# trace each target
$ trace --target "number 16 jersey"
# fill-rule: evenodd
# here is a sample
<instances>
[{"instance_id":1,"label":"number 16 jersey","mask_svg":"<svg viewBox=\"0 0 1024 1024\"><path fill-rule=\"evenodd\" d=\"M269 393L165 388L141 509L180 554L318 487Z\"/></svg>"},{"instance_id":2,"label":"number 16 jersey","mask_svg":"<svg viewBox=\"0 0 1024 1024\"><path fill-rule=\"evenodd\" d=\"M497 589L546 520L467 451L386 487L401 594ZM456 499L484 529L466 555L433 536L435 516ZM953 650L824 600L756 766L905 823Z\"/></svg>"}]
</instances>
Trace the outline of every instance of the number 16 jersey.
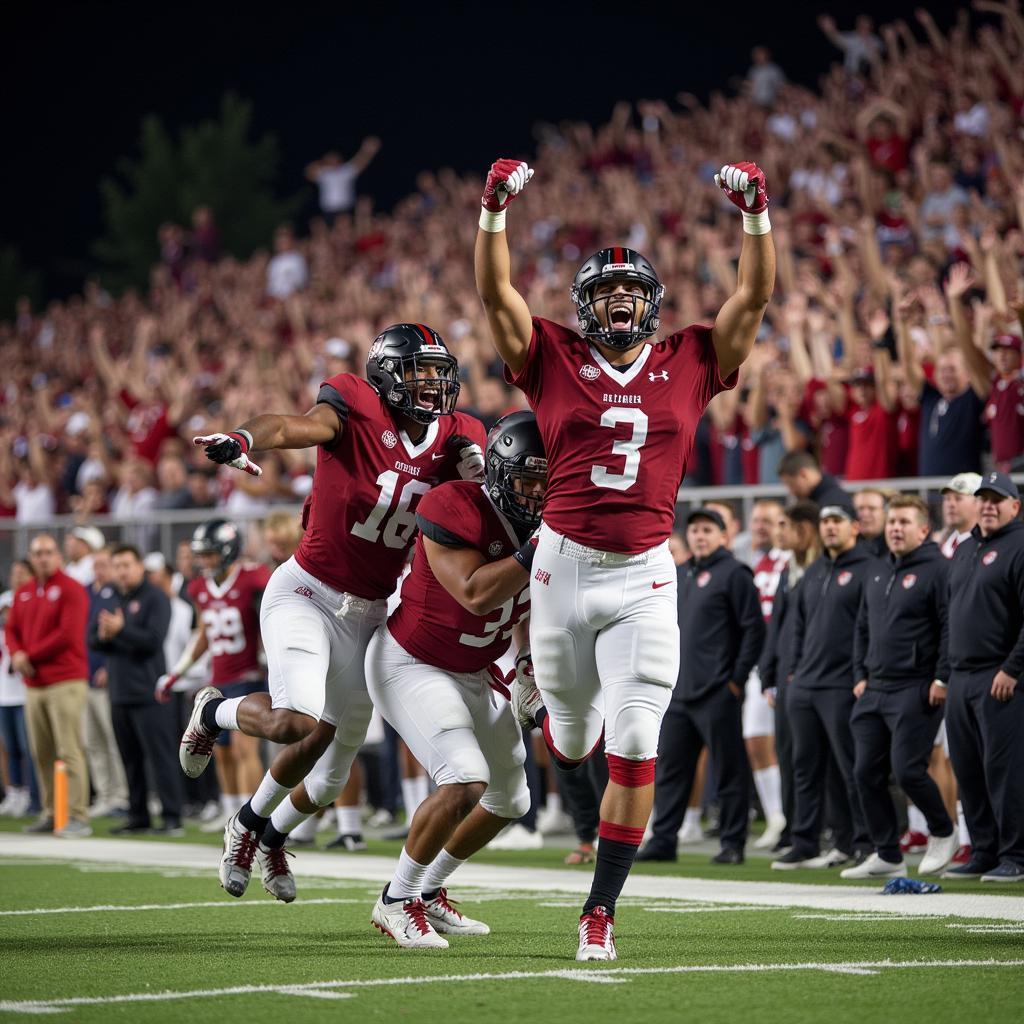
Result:
<instances>
[{"instance_id":1,"label":"number 16 jersey","mask_svg":"<svg viewBox=\"0 0 1024 1024\"><path fill-rule=\"evenodd\" d=\"M637 359L627 368L612 367L594 344L567 328L535 316L526 362L517 375L506 368L506 379L524 392L537 418L548 460L548 480L543 510L545 524L576 542L601 550L631 554L651 549L666 540L673 528L676 494L694 445L696 429L704 410L715 395L736 385L737 372L722 380L709 327L694 325L642 349Z\"/></svg>"}]
</instances>

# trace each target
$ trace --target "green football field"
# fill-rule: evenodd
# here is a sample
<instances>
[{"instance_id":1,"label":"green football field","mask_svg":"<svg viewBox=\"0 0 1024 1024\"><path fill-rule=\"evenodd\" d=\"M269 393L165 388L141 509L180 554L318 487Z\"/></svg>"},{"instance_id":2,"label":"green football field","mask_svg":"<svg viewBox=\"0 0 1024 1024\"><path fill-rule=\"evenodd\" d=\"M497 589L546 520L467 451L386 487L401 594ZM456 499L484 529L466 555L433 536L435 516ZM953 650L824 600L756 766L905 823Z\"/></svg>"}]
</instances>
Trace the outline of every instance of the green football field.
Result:
<instances>
[{"instance_id":1,"label":"green football field","mask_svg":"<svg viewBox=\"0 0 1024 1024\"><path fill-rule=\"evenodd\" d=\"M1024 1020L1024 892L982 890L978 883L959 883L937 896L881 897L878 885L837 884L836 876L805 872L780 882L762 858L731 874L709 866L705 855L689 855L678 865L639 866L616 913L619 960L612 964L575 964L576 920L590 871L560 868L561 850L494 855L459 870L451 891L467 912L491 924L491 936L452 938L449 951L402 951L369 925L370 910L399 845L379 842L365 855L301 852L295 863L300 899L286 907L265 895L257 878L241 901L226 896L216 882L217 846L204 836L204 843L96 839L75 841L19 836L8 828L0 833L0 1022L51 1017L73 1021L180 1021L186 1019L320 1021L497 1016L501 1020L733 1022L747 1018L792 1022L945 1021L983 1015L987 1022Z\"/></svg>"}]
</instances>

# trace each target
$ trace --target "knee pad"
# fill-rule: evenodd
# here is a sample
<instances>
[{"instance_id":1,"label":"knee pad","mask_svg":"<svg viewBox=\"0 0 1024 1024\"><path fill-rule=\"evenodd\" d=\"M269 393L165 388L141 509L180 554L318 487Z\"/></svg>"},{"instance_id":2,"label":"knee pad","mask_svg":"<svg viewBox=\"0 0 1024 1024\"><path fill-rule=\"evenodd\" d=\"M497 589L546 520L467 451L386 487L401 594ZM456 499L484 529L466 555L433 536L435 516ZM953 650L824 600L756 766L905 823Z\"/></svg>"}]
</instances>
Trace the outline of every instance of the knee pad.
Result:
<instances>
[{"instance_id":1,"label":"knee pad","mask_svg":"<svg viewBox=\"0 0 1024 1024\"><path fill-rule=\"evenodd\" d=\"M649 682L629 681L608 690L628 687L628 692L617 694L607 693L607 718L606 751L622 758L635 761L654 759L657 755L661 724L671 696L671 689L661 685L653 685Z\"/></svg>"},{"instance_id":2,"label":"knee pad","mask_svg":"<svg viewBox=\"0 0 1024 1024\"><path fill-rule=\"evenodd\" d=\"M556 627L539 627L531 631L530 639L536 675L544 690L555 693L573 688L577 683L577 655L575 638L571 631Z\"/></svg>"},{"instance_id":3,"label":"knee pad","mask_svg":"<svg viewBox=\"0 0 1024 1024\"><path fill-rule=\"evenodd\" d=\"M305 788L310 800L320 807L330 806L340 794L348 780L352 765L360 747L343 745L336 739L316 764L305 780Z\"/></svg>"},{"instance_id":4,"label":"knee pad","mask_svg":"<svg viewBox=\"0 0 1024 1024\"><path fill-rule=\"evenodd\" d=\"M525 772L521 768L515 778L510 778L506 783L507 788L502 790L488 789L480 800L480 806L495 816L513 820L519 819L529 811L531 804L531 797Z\"/></svg>"},{"instance_id":5,"label":"knee pad","mask_svg":"<svg viewBox=\"0 0 1024 1024\"><path fill-rule=\"evenodd\" d=\"M607 757L610 781L626 788L638 788L655 783L655 776L656 758L632 759L609 753Z\"/></svg>"},{"instance_id":6,"label":"knee pad","mask_svg":"<svg viewBox=\"0 0 1024 1024\"><path fill-rule=\"evenodd\" d=\"M490 774L486 759L476 744L471 742L459 742L455 749L447 750L444 769L435 776L436 784L464 784L478 782L487 785L490 780ZM440 781L443 776L444 782Z\"/></svg>"},{"instance_id":7,"label":"knee pad","mask_svg":"<svg viewBox=\"0 0 1024 1024\"><path fill-rule=\"evenodd\" d=\"M676 628L667 628L665 623L645 619L639 623L634 633L630 661L632 674L637 678L651 684L672 689L676 684L679 671L680 652L678 627L671 623Z\"/></svg>"}]
</instances>

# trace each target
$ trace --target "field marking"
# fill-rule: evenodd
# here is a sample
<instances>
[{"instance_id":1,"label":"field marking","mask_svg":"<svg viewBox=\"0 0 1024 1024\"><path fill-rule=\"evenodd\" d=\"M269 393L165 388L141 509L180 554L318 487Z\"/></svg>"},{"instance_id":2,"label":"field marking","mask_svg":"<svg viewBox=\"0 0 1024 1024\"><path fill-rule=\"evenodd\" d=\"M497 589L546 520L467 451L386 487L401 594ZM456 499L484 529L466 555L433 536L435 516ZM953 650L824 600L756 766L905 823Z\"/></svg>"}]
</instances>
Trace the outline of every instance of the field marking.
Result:
<instances>
[{"instance_id":1,"label":"field marking","mask_svg":"<svg viewBox=\"0 0 1024 1024\"><path fill-rule=\"evenodd\" d=\"M890 970L999 968L1004 967L1024 968L1024 960L971 960L826 962L722 965L715 964L650 967L569 968L546 971L515 971L495 973L418 976L387 978L339 980L295 984L234 986L230 988L128 993L120 995L71 997L47 1000L0 1000L0 1012L31 1014L53 1014L80 1007L136 1003L147 1003L259 994L277 994L308 997L338 989L343 990L438 984L455 984L543 979L590 983L620 983L639 977L662 975L815 972L858 975L871 975Z\"/></svg>"},{"instance_id":2,"label":"field marking","mask_svg":"<svg viewBox=\"0 0 1024 1024\"><path fill-rule=\"evenodd\" d=\"M107 912L177 910L199 908L258 908L288 905L276 900L234 900L230 903L222 899L217 901L190 902L134 905L116 905L110 904L87 906L75 906L52 908L34 908L7 910L0 911L0 917ZM305 904L315 905L360 904L365 901L349 898L318 898L301 901Z\"/></svg>"},{"instance_id":3,"label":"field marking","mask_svg":"<svg viewBox=\"0 0 1024 1024\"><path fill-rule=\"evenodd\" d=\"M744 881L631 873L623 895L646 902L673 898L724 905L736 904L845 913L864 911L883 914L984 919L1024 923L1024 895L956 893L884 896L874 887L796 883L788 881ZM220 848L186 843L142 842L94 837L82 840L0 833L0 857L69 862L79 865L121 862L158 872L168 869L198 869L214 880ZM475 864L471 862L461 867L453 881L453 886L550 894L557 900L589 892L591 881L589 873L552 868ZM300 851L293 864L301 896L303 882L310 877L346 879L380 885L393 873L397 858L368 855L341 856L317 851Z\"/></svg>"}]
</instances>

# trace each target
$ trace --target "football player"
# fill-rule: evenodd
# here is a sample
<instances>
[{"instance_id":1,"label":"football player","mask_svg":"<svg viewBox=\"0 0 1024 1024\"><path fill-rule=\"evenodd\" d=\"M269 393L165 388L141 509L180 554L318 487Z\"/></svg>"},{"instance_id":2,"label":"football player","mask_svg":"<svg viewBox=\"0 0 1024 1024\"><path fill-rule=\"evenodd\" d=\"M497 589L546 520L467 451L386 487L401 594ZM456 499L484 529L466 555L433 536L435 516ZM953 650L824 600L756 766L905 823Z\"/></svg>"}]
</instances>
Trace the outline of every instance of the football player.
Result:
<instances>
[{"instance_id":1,"label":"football player","mask_svg":"<svg viewBox=\"0 0 1024 1024\"><path fill-rule=\"evenodd\" d=\"M439 934L487 934L488 926L465 917L448 902L444 883L454 869L530 808L522 734L508 701L504 677L493 663L509 649L509 641L529 612L529 572L546 480L546 462L534 414L517 411L498 421L488 435L485 459L486 483L455 481L436 488L419 502L416 519L419 530L411 571L402 586L402 602L370 642L366 662L367 684L374 703L438 786L416 809L396 873L373 908L372 923L405 948L445 948L449 943ZM284 805L304 814L314 810L308 781ZM264 836L264 844L283 844L275 816ZM515 638L521 646L526 640L525 628Z\"/></svg>"},{"instance_id":2,"label":"football player","mask_svg":"<svg viewBox=\"0 0 1024 1024\"><path fill-rule=\"evenodd\" d=\"M238 698L268 690L260 660L259 608L271 574L265 565L239 562L241 539L237 524L218 517L197 526L190 546L201 572L188 583L188 596L197 612L197 624L190 641L175 667L157 681L157 700L168 701L175 684L206 651L210 650L210 685L226 698ZM203 831L218 831L245 802L246 795L256 789L263 775L258 739L250 735L221 731L216 740L215 761L222 797L223 817L203 826Z\"/></svg>"},{"instance_id":3,"label":"football player","mask_svg":"<svg viewBox=\"0 0 1024 1024\"><path fill-rule=\"evenodd\" d=\"M261 853L264 887L279 899L290 902L295 892L283 848L260 848L259 840L273 812L295 786L309 774L308 787L319 805L329 805L341 790L352 761L364 739L372 708L363 673L366 644L386 616L386 599L396 585L416 529L415 504L438 482L482 477L484 432L481 422L454 410L460 387L457 362L437 332L421 324L399 324L386 328L371 345L366 365L367 381L343 372L322 383L315 406L304 415L260 414L230 433L195 438L212 461L259 475L250 453L265 449L318 447L313 487L303 510L304 535L296 553L273 572L261 605L260 624L267 660L270 693L225 699L212 687L199 691L179 751L183 770L193 778L205 769L220 729L238 730L286 745L250 799L227 823L219 880L234 897L244 894L257 850ZM310 772L334 740L330 775Z\"/></svg>"},{"instance_id":4,"label":"football player","mask_svg":"<svg viewBox=\"0 0 1024 1024\"><path fill-rule=\"evenodd\" d=\"M616 900L628 874L651 810L659 728L677 676L679 657L675 568L668 547L677 494L703 410L718 392L735 386L738 368L750 352L774 285L775 262L764 173L752 163L726 165L715 179L728 199L742 210L744 231L736 291L724 304L713 327L694 325L649 344L658 329L663 287L651 263L632 249L616 246L595 252L577 272L570 293L578 315L575 330L534 316L512 284L505 224L508 206L521 193L534 173L524 162L499 159L487 175L475 252L476 280L497 351L506 365L506 379L524 392L536 414L549 464L549 483L531 584L530 638L536 669L536 683L528 658L519 658L512 703L524 725L540 725L555 760L567 769L590 756L604 733L610 780L603 798L594 881L579 923L578 960L615 960L613 922Z\"/></svg>"}]
</instances>

